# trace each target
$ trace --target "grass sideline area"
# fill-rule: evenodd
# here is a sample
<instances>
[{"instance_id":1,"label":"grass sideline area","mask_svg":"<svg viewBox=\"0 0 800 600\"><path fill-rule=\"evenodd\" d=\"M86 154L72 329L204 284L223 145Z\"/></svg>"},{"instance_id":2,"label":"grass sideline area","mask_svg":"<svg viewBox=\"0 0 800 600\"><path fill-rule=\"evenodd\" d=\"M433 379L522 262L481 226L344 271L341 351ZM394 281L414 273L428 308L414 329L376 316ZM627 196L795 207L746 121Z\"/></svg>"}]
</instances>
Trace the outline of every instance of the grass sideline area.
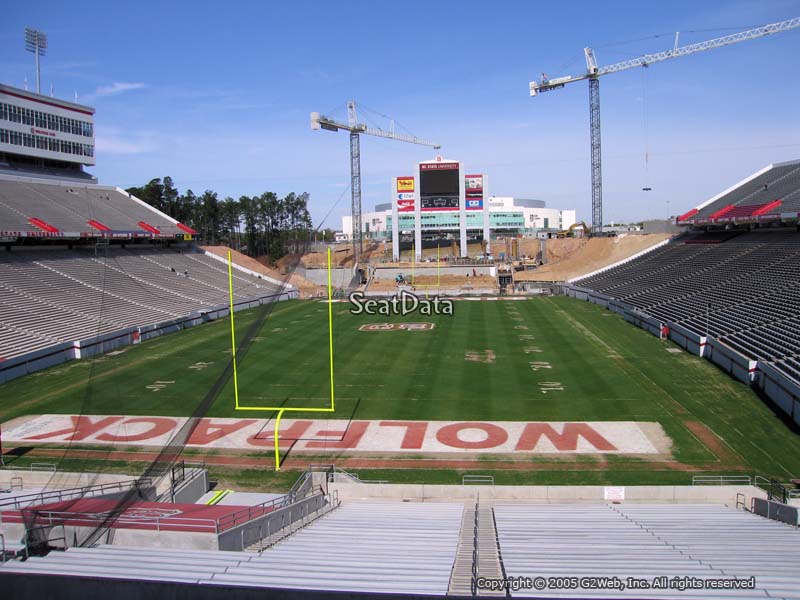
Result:
<instances>
[{"instance_id":1,"label":"grass sideline area","mask_svg":"<svg viewBox=\"0 0 800 600\"><path fill-rule=\"evenodd\" d=\"M611 455L555 457L529 455L516 459L529 465L530 471L496 469L490 456L480 460L481 472L501 473L496 483L690 483L691 474L758 474L786 481L800 472L800 438L754 392L704 360L682 352L667 352L674 344L657 339L598 306L563 296L512 301L456 301L454 316L353 316L347 303L333 304L337 412L331 415L309 413L309 418L416 420L507 421L657 421L672 441L671 458L656 460ZM230 329L228 320L220 320L89 360L71 362L0 385L0 421L28 414L66 413L183 416L190 415L230 361ZM292 301L276 305L238 366L241 405L325 406L328 400L327 304L317 301ZM460 470L415 469L408 460L407 470L352 469L367 478L436 483L460 483ZM206 415L216 417L269 418L270 413L235 412L231 380ZM359 331L360 325L384 322L434 322L431 331ZM237 340L242 340L262 308L236 314ZM541 382L559 382L563 390L542 393ZM533 371L530 362L548 362L549 368ZM265 466L272 458L264 452Z\"/></svg>"}]
</instances>

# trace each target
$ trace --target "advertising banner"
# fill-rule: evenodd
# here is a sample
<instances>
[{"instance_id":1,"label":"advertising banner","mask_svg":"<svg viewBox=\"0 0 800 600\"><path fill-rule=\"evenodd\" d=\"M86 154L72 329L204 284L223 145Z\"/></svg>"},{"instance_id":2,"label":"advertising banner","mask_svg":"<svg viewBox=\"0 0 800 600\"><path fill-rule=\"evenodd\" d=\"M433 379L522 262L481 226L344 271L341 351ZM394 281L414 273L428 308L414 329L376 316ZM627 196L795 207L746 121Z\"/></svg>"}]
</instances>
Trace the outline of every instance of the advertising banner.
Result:
<instances>
[{"instance_id":1,"label":"advertising banner","mask_svg":"<svg viewBox=\"0 0 800 600\"><path fill-rule=\"evenodd\" d=\"M396 192L395 201L396 201L399 213L403 213L414 212L415 208L414 203L414 177L396 177Z\"/></svg>"},{"instance_id":2,"label":"advertising banner","mask_svg":"<svg viewBox=\"0 0 800 600\"><path fill-rule=\"evenodd\" d=\"M466 210L483 210L483 175L477 174L479 175L465 175L465 194Z\"/></svg>"}]
</instances>

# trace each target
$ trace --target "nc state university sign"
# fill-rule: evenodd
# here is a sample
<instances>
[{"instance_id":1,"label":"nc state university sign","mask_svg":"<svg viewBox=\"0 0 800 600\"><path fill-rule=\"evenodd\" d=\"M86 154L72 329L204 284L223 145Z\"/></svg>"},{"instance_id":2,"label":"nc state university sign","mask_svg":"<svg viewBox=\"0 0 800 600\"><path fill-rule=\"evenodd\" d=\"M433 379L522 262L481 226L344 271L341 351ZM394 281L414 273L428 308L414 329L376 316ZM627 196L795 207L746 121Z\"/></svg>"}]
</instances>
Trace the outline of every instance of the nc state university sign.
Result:
<instances>
[{"instance_id":1,"label":"nc state university sign","mask_svg":"<svg viewBox=\"0 0 800 600\"><path fill-rule=\"evenodd\" d=\"M666 450L655 445L666 439L658 423L616 422L497 422L322 420L282 419L279 438L281 448L299 452L319 453L329 450L347 454L366 453L402 454L406 453L587 454L602 453L625 454L656 454ZM3 441L17 444L74 443L156 447L164 446L187 419L182 417L41 415L17 419L3 425ZM256 419L201 418L188 441L188 446L247 450L273 447L274 421Z\"/></svg>"}]
</instances>

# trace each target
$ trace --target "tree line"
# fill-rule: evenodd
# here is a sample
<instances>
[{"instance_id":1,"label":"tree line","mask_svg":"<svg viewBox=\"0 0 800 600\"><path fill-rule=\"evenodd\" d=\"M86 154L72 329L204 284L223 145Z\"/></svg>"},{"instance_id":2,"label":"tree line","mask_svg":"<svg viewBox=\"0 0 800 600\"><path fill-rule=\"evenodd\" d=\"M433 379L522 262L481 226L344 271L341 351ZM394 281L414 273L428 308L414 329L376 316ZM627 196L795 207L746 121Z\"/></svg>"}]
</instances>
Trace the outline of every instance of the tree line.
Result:
<instances>
[{"instance_id":1,"label":"tree line","mask_svg":"<svg viewBox=\"0 0 800 600\"><path fill-rule=\"evenodd\" d=\"M126 191L171 217L197 231L204 242L211 245L226 244L253 257L267 256L274 261L291 252L302 252L304 247L316 238L308 207L309 193L296 194L291 193L282 198L273 192L266 192L256 196L241 196L238 200L228 196L220 200L217 192L208 189L198 196L189 188L181 195L170 176L153 179L141 187L130 187ZM320 239L327 238L332 232L315 233Z\"/></svg>"}]
</instances>

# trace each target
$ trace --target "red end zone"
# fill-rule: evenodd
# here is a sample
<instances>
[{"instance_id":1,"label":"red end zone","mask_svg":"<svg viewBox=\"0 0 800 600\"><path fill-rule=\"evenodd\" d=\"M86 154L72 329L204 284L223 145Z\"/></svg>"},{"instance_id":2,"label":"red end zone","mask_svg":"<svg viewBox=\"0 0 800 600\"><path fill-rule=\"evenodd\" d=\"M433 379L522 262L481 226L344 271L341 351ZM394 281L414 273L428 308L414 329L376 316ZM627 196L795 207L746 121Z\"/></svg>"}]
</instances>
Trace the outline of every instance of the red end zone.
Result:
<instances>
[{"instance_id":1,"label":"red end zone","mask_svg":"<svg viewBox=\"0 0 800 600\"><path fill-rule=\"evenodd\" d=\"M109 527L116 529L129 529L188 532L219 533L275 510L275 506L258 506L254 507L161 503L136 501L115 518ZM20 523L34 521L35 525L65 525L83 527L109 526L107 522L119 507L119 501L100 498L87 498L74 501L55 502L18 510L3 511L0 516L4 523Z\"/></svg>"}]
</instances>

